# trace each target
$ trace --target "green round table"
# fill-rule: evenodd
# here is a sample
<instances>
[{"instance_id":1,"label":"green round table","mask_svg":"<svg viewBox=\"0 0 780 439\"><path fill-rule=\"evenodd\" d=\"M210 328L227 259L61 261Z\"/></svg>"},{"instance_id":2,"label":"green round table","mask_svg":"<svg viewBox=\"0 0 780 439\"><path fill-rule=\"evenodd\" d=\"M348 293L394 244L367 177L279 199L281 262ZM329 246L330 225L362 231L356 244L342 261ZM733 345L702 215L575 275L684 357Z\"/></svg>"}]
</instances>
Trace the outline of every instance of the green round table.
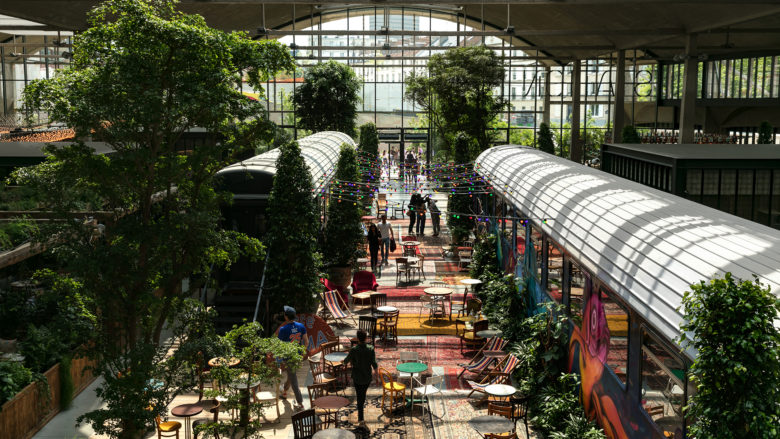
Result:
<instances>
[{"instance_id":1,"label":"green round table","mask_svg":"<svg viewBox=\"0 0 780 439\"><path fill-rule=\"evenodd\" d=\"M415 362L404 362L406 363L401 363L396 366L396 369L400 372L411 374L409 375L410 381L408 389L410 393L411 397L407 399L407 407L411 406L414 402L413 395L413 386L414 374L419 374L423 372L427 371L428 367L425 363Z\"/></svg>"}]
</instances>

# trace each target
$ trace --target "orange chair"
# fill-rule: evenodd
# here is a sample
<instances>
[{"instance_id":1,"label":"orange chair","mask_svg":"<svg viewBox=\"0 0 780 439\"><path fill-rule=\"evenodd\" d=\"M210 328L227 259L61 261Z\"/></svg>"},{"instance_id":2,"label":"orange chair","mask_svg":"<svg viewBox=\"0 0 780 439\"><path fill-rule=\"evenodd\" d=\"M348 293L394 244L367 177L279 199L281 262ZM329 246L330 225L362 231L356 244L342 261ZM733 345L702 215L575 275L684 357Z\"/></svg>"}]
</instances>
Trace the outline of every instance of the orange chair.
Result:
<instances>
[{"instance_id":1,"label":"orange chair","mask_svg":"<svg viewBox=\"0 0 780 439\"><path fill-rule=\"evenodd\" d=\"M168 434L164 437L175 437L177 439L179 438L179 431L183 425L179 422L173 421L169 421L163 422L158 414L155 417L156 428L158 435L158 439L160 439L163 437L163 433L171 433L173 434ZM150 411L154 410L152 406L148 406L146 410Z\"/></svg>"},{"instance_id":2,"label":"orange chair","mask_svg":"<svg viewBox=\"0 0 780 439\"><path fill-rule=\"evenodd\" d=\"M392 417L393 410L395 401L399 400L405 405L405 393L406 387L405 385L394 381L392 376L388 371L383 368L379 368L378 372L382 383L383 392L381 406L381 407L384 412L386 399L389 395L390 403L390 416Z\"/></svg>"}]
</instances>

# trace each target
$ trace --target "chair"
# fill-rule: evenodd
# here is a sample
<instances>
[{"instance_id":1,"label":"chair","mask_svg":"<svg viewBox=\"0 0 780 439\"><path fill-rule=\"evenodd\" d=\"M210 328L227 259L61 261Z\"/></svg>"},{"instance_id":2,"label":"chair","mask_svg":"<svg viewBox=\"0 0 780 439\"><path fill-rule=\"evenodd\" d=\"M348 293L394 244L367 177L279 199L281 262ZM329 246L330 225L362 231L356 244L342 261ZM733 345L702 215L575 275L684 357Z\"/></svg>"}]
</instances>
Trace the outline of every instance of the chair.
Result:
<instances>
[{"instance_id":1,"label":"chair","mask_svg":"<svg viewBox=\"0 0 780 439\"><path fill-rule=\"evenodd\" d=\"M522 397L510 396L510 402L512 406L512 412L511 419L515 422L522 419L524 423L526 435L525 438L530 438L528 427L527 419L528 411L529 397Z\"/></svg>"},{"instance_id":2,"label":"chair","mask_svg":"<svg viewBox=\"0 0 780 439\"><path fill-rule=\"evenodd\" d=\"M468 268L472 261L472 251L458 251L458 259L459 257L458 264L459 270L461 271Z\"/></svg>"},{"instance_id":3,"label":"chair","mask_svg":"<svg viewBox=\"0 0 780 439\"><path fill-rule=\"evenodd\" d=\"M402 273L405 275L407 284L410 280L411 268L406 257L396 258L397 270L396 285L397 287Z\"/></svg>"},{"instance_id":4,"label":"chair","mask_svg":"<svg viewBox=\"0 0 780 439\"><path fill-rule=\"evenodd\" d=\"M466 306L469 293L467 289L465 289L460 303L450 303L450 319L452 314L456 312L456 318L460 316L466 312Z\"/></svg>"},{"instance_id":5,"label":"chair","mask_svg":"<svg viewBox=\"0 0 780 439\"><path fill-rule=\"evenodd\" d=\"M512 420L513 411L513 407L511 403L499 401L488 401L488 415L501 416ZM504 433L498 433L488 434L485 436L494 439L513 439L517 438L514 426L510 432Z\"/></svg>"},{"instance_id":6,"label":"chair","mask_svg":"<svg viewBox=\"0 0 780 439\"><path fill-rule=\"evenodd\" d=\"M463 316L471 316L475 317L479 315L481 311L482 305L482 300L475 298L470 299L466 300L466 304L463 310ZM456 323L456 334L460 335L458 324L463 321L465 329L468 329L469 324L465 320L461 320L461 311L459 311L455 321Z\"/></svg>"},{"instance_id":7,"label":"chair","mask_svg":"<svg viewBox=\"0 0 780 439\"><path fill-rule=\"evenodd\" d=\"M419 362L419 355L417 352L409 351L400 351L399 354L399 360L396 361L396 365L401 363L412 362ZM399 380L403 378L408 378L411 380L412 378L416 378L420 375L417 373L413 373L399 372L398 374Z\"/></svg>"},{"instance_id":8,"label":"chair","mask_svg":"<svg viewBox=\"0 0 780 439\"><path fill-rule=\"evenodd\" d=\"M418 314L418 322L421 319L422 311L426 309L428 310L429 318L432 318L435 314L436 311L443 307L443 302L435 301L434 297L424 294L419 297L421 304L420 310Z\"/></svg>"},{"instance_id":9,"label":"chair","mask_svg":"<svg viewBox=\"0 0 780 439\"><path fill-rule=\"evenodd\" d=\"M202 425L203 426L207 426L218 422L219 412L221 404L219 400L213 399L212 407L207 409L210 413L214 414L213 420L203 419L199 419L195 420L192 424L192 429L194 433L194 438L197 439L199 434L198 427ZM218 430L213 431L215 435L215 439L220 439Z\"/></svg>"},{"instance_id":10,"label":"chair","mask_svg":"<svg viewBox=\"0 0 780 439\"><path fill-rule=\"evenodd\" d=\"M457 375L458 379L463 373L467 371L475 373L479 376L485 371L495 358L484 355L485 352L490 351L502 351L507 343L502 337L491 337L474 356L468 364L458 364L464 369Z\"/></svg>"},{"instance_id":11,"label":"chair","mask_svg":"<svg viewBox=\"0 0 780 439\"><path fill-rule=\"evenodd\" d=\"M480 320L473 323L472 329L465 329L463 334L460 335L460 343L461 355L463 352L464 343L468 347L472 347L477 346L482 347L485 341L485 339L477 335L477 333L483 330L487 330L489 322L486 320Z\"/></svg>"},{"instance_id":12,"label":"chair","mask_svg":"<svg viewBox=\"0 0 780 439\"><path fill-rule=\"evenodd\" d=\"M320 278L320 282L324 285L324 291L331 291L335 290L338 291L343 304L345 309L349 300L348 296L347 291L348 286L335 285L328 279Z\"/></svg>"},{"instance_id":13,"label":"chair","mask_svg":"<svg viewBox=\"0 0 780 439\"><path fill-rule=\"evenodd\" d=\"M398 212L400 212L402 217L404 216L405 212L405 201L404 201L400 204L400 208L398 204L399 203L393 203L391 220L392 219L397 219L396 214Z\"/></svg>"},{"instance_id":14,"label":"chair","mask_svg":"<svg viewBox=\"0 0 780 439\"><path fill-rule=\"evenodd\" d=\"M336 419L336 412L315 407L313 403L315 399L323 396L327 396L327 384L315 384L317 383L307 386L307 390L313 409L318 417L322 418L326 428L330 425L330 421L333 420L334 424Z\"/></svg>"},{"instance_id":15,"label":"chair","mask_svg":"<svg viewBox=\"0 0 780 439\"><path fill-rule=\"evenodd\" d=\"M358 329L366 332L368 341L370 339L372 345L375 343L377 320L379 320L375 317L369 316L359 316L358 325ZM358 341L356 337L350 340L352 345L357 344Z\"/></svg>"},{"instance_id":16,"label":"chair","mask_svg":"<svg viewBox=\"0 0 780 439\"><path fill-rule=\"evenodd\" d=\"M387 214L387 198L386 200L387 194L385 193L379 193L377 199L377 218L380 218L382 214Z\"/></svg>"},{"instance_id":17,"label":"chair","mask_svg":"<svg viewBox=\"0 0 780 439\"><path fill-rule=\"evenodd\" d=\"M334 362L328 360L324 358L329 354L333 352L338 352L339 344L338 340L333 342L326 342L321 345L322 362L328 372L334 377L338 380L338 378L343 372L343 362L339 361Z\"/></svg>"},{"instance_id":18,"label":"chair","mask_svg":"<svg viewBox=\"0 0 780 439\"><path fill-rule=\"evenodd\" d=\"M337 378L329 372L325 370L325 365L323 362L319 362L309 361L310 370L315 384L326 384L331 385L337 381Z\"/></svg>"},{"instance_id":19,"label":"chair","mask_svg":"<svg viewBox=\"0 0 780 439\"><path fill-rule=\"evenodd\" d=\"M487 394L484 389L489 385L494 384L504 384L509 382L511 374L518 365L520 360L515 356L510 354L499 362L494 369L489 372L481 382L467 380L467 384L471 387L471 391L467 397L469 397L475 392Z\"/></svg>"},{"instance_id":20,"label":"chair","mask_svg":"<svg viewBox=\"0 0 780 439\"><path fill-rule=\"evenodd\" d=\"M392 375L386 370L380 367L378 371L382 384L383 394L381 404L381 408L384 412L386 402L386 398L390 398L390 414L391 418L395 402L400 399L403 405L405 402L404 396L406 388L405 385L394 381Z\"/></svg>"},{"instance_id":21,"label":"chair","mask_svg":"<svg viewBox=\"0 0 780 439\"><path fill-rule=\"evenodd\" d=\"M272 402L275 404L277 416L275 420L271 423L279 423L280 419L279 399L278 390L280 382L275 382L270 385L270 389L274 390L263 390L260 388L253 394L255 402Z\"/></svg>"},{"instance_id":22,"label":"chair","mask_svg":"<svg viewBox=\"0 0 780 439\"><path fill-rule=\"evenodd\" d=\"M341 297L336 290L322 292L322 299L325 309L333 319L342 324L344 319L349 318L356 324L357 324L354 316L348 308L346 310L346 305ZM344 308L341 307L343 303Z\"/></svg>"},{"instance_id":23,"label":"chair","mask_svg":"<svg viewBox=\"0 0 780 439\"><path fill-rule=\"evenodd\" d=\"M420 253L416 257L419 259L415 262L408 263L410 271L416 271L418 275L418 280L422 275L422 279L426 279L424 271L424 255Z\"/></svg>"},{"instance_id":24,"label":"chair","mask_svg":"<svg viewBox=\"0 0 780 439\"><path fill-rule=\"evenodd\" d=\"M376 293L371 295L370 299L371 301L371 308L372 316L376 318L383 317L383 313L377 311L377 307L386 306L387 302L387 293Z\"/></svg>"},{"instance_id":25,"label":"chair","mask_svg":"<svg viewBox=\"0 0 780 439\"><path fill-rule=\"evenodd\" d=\"M317 415L316 414L315 409L308 409L292 415L292 422L294 435L294 439L311 439L318 429Z\"/></svg>"},{"instance_id":26,"label":"chair","mask_svg":"<svg viewBox=\"0 0 780 439\"><path fill-rule=\"evenodd\" d=\"M156 428L158 435L158 439L165 437L174 437L177 439L179 438L179 431L183 425L179 422L175 421L167 421L163 422L158 414L155 417ZM164 436L163 433L173 433ZM150 406L147 410L153 410Z\"/></svg>"},{"instance_id":27,"label":"chair","mask_svg":"<svg viewBox=\"0 0 780 439\"><path fill-rule=\"evenodd\" d=\"M398 333L397 329L398 319L400 311L396 310L396 311L385 313L383 320L379 322L380 330L385 341L387 342L391 336L396 344L398 340Z\"/></svg>"},{"instance_id":28,"label":"chair","mask_svg":"<svg viewBox=\"0 0 780 439\"><path fill-rule=\"evenodd\" d=\"M366 301L370 301L370 291L377 291L378 286L375 275L370 271L364 271L357 271L353 276L353 281L351 285L352 289L352 301L354 306L358 300L364 305Z\"/></svg>"},{"instance_id":29,"label":"chair","mask_svg":"<svg viewBox=\"0 0 780 439\"><path fill-rule=\"evenodd\" d=\"M441 393L441 389L443 381L443 377L439 375L437 376L431 376L426 378L424 386L416 387L412 389L414 394L420 394L423 400L421 413L424 419L425 409L425 403L428 396L434 394Z\"/></svg>"}]
</instances>

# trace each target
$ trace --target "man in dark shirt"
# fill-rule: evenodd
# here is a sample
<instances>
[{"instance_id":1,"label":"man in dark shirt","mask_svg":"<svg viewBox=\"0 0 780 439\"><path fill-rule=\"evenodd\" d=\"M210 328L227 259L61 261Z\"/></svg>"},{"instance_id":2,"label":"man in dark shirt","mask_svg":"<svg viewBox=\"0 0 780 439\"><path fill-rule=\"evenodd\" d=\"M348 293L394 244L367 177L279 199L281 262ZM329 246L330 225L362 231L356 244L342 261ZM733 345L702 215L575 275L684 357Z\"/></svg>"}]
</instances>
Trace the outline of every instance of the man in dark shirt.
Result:
<instances>
[{"instance_id":1,"label":"man in dark shirt","mask_svg":"<svg viewBox=\"0 0 780 439\"><path fill-rule=\"evenodd\" d=\"M361 427L366 428L364 420L364 407L367 390L371 383L373 375L372 370L377 371L378 367L373 346L370 346L365 343L367 335L364 330L358 330L357 333L358 344L351 349L343 363L352 363L352 372L351 374L357 397L358 420Z\"/></svg>"}]
</instances>

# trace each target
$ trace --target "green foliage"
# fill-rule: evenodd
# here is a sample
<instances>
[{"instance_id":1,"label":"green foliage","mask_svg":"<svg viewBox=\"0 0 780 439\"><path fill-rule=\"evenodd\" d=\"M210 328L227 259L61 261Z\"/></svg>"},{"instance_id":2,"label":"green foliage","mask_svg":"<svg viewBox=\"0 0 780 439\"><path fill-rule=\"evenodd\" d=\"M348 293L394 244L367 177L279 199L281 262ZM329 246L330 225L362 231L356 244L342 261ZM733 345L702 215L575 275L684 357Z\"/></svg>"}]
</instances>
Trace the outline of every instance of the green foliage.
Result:
<instances>
[{"instance_id":1,"label":"green foliage","mask_svg":"<svg viewBox=\"0 0 780 439\"><path fill-rule=\"evenodd\" d=\"M477 296L483 303L482 310L483 314L491 321L495 323L503 332L506 328L511 332L503 334L508 339L516 333L510 329L513 325L512 320L518 321L517 315L526 315L526 311L522 305L522 301L518 293L518 279L512 274L505 274L493 271L484 273L482 279L484 283L478 291ZM520 310L516 307L520 305Z\"/></svg>"},{"instance_id":2,"label":"green foliage","mask_svg":"<svg viewBox=\"0 0 780 439\"><path fill-rule=\"evenodd\" d=\"M57 333L45 326L37 327L34 325L30 325L27 330L25 339L19 343L20 352L25 358L25 365L31 370L38 372L44 372L58 361L67 349L63 344Z\"/></svg>"},{"instance_id":3,"label":"green foliage","mask_svg":"<svg viewBox=\"0 0 780 439\"><path fill-rule=\"evenodd\" d=\"M686 409L688 419L694 420L688 432L697 439L734 438L771 438L780 435L780 337L780 330L774 325L780 315L780 299L758 281L739 281L728 272L724 277L691 285L691 290L684 293L682 303L685 321L681 328L679 343L693 347L699 353L689 371L698 390L689 400Z\"/></svg>"},{"instance_id":4,"label":"green foliage","mask_svg":"<svg viewBox=\"0 0 780 439\"><path fill-rule=\"evenodd\" d=\"M6 211L10 210L15 211L33 210L39 207L39 201L37 198L38 194L33 189L22 186L10 188L4 182L0 181L0 211Z\"/></svg>"},{"instance_id":5,"label":"green foliage","mask_svg":"<svg viewBox=\"0 0 780 439\"><path fill-rule=\"evenodd\" d=\"M604 142L604 130L596 126L590 110L586 117L585 126L580 128L580 137L584 143L584 159L598 157L601 146ZM568 158L570 156L571 140L571 122L565 122L562 127L555 124L551 127L557 148L556 151L560 157Z\"/></svg>"},{"instance_id":6,"label":"green foliage","mask_svg":"<svg viewBox=\"0 0 780 439\"><path fill-rule=\"evenodd\" d=\"M22 364L17 362L12 362L0 361L0 406L7 401L13 398L16 394L33 381L33 376L32 372Z\"/></svg>"},{"instance_id":7,"label":"green foliage","mask_svg":"<svg viewBox=\"0 0 780 439\"><path fill-rule=\"evenodd\" d=\"M450 230L453 243L459 243L468 238L476 222L467 215L472 212L472 198L467 194L459 194L461 193L448 196L448 202L447 211L453 213L447 215L447 224ZM455 136L454 153L454 159L457 166L453 168L453 173L457 174L467 172L468 167L464 165L472 161L471 155L472 147L474 143L466 133L459 133Z\"/></svg>"},{"instance_id":8,"label":"green foliage","mask_svg":"<svg viewBox=\"0 0 780 439\"><path fill-rule=\"evenodd\" d=\"M497 234L490 234L481 237L475 241L472 257L472 262L470 266L470 277L474 279L481 279L483 283L487 283L489 274L500 275L501 271L497 255Z\"/></svg>"},{"instance_id":9,"label":"green foliage","mask_svg":"<svg viewBox=\"0 0 780 439\"><path fill-rule=\"evenodd\" d=\"M450 49L442 54L435 54L428 60L428 75L418 75L413 72L406 80L405 99L416 104L430 115L430 121L441 136L445 137L445 144L454 149L455 133L464 132L475 140L475 147L467 160L457 163L464 163L472 160L480 152L490 147L494 132L491 128L491 124L506 107L508 102L499 94L495 95L493 90L502 86L505 70L500 58L493 50L483 46L470 46Z\"/></svg>"},{"instance_id":10,"label":"green foliage","mask_svg":"<svg viewBox=\"0 0 780 439\"><path fill-rule=\"evenodd\" d=\"M356 252L360 244L364 239L362 230L360 226L361 218L361 207L353 200L348 198L343 200L334 196L330 200L324 238L323 255L325 263L336 266L343 266L350 265L356 259ZM334 178L339 181L338 187L349 192L349 186L358 181L359 177L356 150L349 145L342 144Z\"/></svg>"},{"instance_id":11,"label":"green foliage","mask_svg":"<svg viewBox=\"0 0 780 439\"><path fill-rule=\"evenodd\" d=\"M506 335L509 340L515 342L512 351L520 360L520 365L515 373L515 377L520 384L524 394L530 395L537 393L541 386L551 382L566 368L567 347L569 338L569 320L562 305L551 303L545 303L546 311L521 320L521 324L517 325L517 319L508 319L506 327L512 336Z\"/></svg>"},{"instance_id":12,"label":"green foliage","mask_svg":"<svg viewBox=\"0 0 780 439\"><path fill-rule=\"evenodd\" d=\"M534 134L532 129L519 129L513 128L509 130L509 143L515 145L521 145L534 147L535 145ZM506 130L509 125L505 122L500 120L495 120L490 124L490 128L494 130Z\"/></svg>"},{"instance_id":13,"label":"green foliage","mask_svg":"<svg viewBox=\"0 0 780 439\"><path fill-rule=\"evenodd\" d=\"M553 140L553 136L552 132L549 127L546 123L542 123L539 128L538 137L538 144L540 150L550 154L555 155L555 146Z\"/></svg>"},{"instance_id":14,"label":"green foliage","mask_svg":"<svg viewBox=\"0 0 780 439\"><path fill-rule=\"evenodd\" d=\"M774 143L774 135L772 126L770 125L768 121L762 121L759 126L758 131L758 137L757 144L770 144Z\"/></svg>"},{"instance_id":15,"label":"green foliage","mask_svg":"<svg viewBox=\"0 0 780 439\"><path fill-rule=\"evenodd\" d=\"M637 131L633 125L627 125L623 127L621 134L621 143L632 144L638 144L642 142Z\"/></svg>"},{"instance_id":16,"label":"green foliage","mask_svg":"<svg viewBox=\"0 0 780 439\"><path fill-rule=\"evenodd\" d=\"M259 335L263 330L259 323L254 322L236 326L220 338L220 344L226 348L224 355L240 359L239 367L233 368L222 366L212 368L210 372L212 378L222 383L240 382L249 383L260 381L268 388L279 385L280 375L276 358L285 359L286 368L297 369L302 361L303 347L296 343L283 342L276 337L264 338ZM224 437L234 437L233 434L240 429L245 433L242 437L255 437L261 426L260 421L264 403L255 402L253 397L247 400L242 392L233 392L226 385L221 389L206 390L205 395L212 398L221 397L225 399L221 410L236 409L241 415L236 418L221 417L218 423L197 429L212 434L217 432Z\"/></svg>"},{"instance_id":17,"label":"green foliage","mask_svg":"<svg viewBox=\"0 0 780 439\"><path fill-rule=\"evenodd\" d=\"M298 87L294 96L293 101L296 107L296 114L299 118L301 127L314 132L325 131L339 131L354 137L357 114L357 106L360 101L360 81L349 65L330 60L310 67L305 71L303 84Z\"/></svg>"},{"instance_id":18,"label":"green foliage","mask_svg":"<svg viewBox=\"0 0 780 439\"><path fill-rule=\"evenodd\" d=\"M3 251L11 249L31 239L38 232L38 227L31 221L23 218L7 222L0 223L0 251Z\"/></svg>"},{"instance_id":19,"label":"green foliage","mask_svg":"<svg viewBox=\"0 0 780 439\"><path fill-rule=\"evenodd\" d=\"M71 407L74 394L74 383L71 374L71 366L72 364L70 355L64 355L60 360L60 367L59 371L60 381L60 410L66 410Z\"/></svg>"},{"instance_id":20,"label":"green foliage","mask_svg":"<svg viewBox=\"0 0 780 439\"><path fill-rule=\"evenodd\" d=\"M379 143L378 134L376 127L373 123L369 122L360 126L359 150L366 161L372 161L373 166L370 166L361 173L363 177L362 181L368 182L373 179L378 180L381 173L381 164L379 160L379 152L378 147Z\"/></svg>"},{"instance_id":21,"label":"green foliage","mask_svg":"<svg viewBox=\"0 0 780 439\"><path fill-rule=\"evenodd\" d=\"M543 438L560 439L601 439L606 437L603 431L588 420L579 402L579 377L574 374L560 374L555 381L550 383L543 387L535 399L535 404L531 404L530 421L539 436Z\"/></svg>"},{"instance_id":22,"label":"green foliage","mask_svg":"<svg viewBox=\"0 0 780 439\"><path fill-rule=\"evenodd\" d=\"M316 302L313 296L320 287L318 274L319 266L319 258L316 234L319 229L316 205L313 196L313 187L309 171L303 159L299 145L291 141L281 146L277 164L277 170L267 207L268 229L268 248L269 254L266 276L266 287L272 310L279 310L284 304L292 303L300 313L315 309Z\"/></svg>"}]
</instances>

